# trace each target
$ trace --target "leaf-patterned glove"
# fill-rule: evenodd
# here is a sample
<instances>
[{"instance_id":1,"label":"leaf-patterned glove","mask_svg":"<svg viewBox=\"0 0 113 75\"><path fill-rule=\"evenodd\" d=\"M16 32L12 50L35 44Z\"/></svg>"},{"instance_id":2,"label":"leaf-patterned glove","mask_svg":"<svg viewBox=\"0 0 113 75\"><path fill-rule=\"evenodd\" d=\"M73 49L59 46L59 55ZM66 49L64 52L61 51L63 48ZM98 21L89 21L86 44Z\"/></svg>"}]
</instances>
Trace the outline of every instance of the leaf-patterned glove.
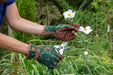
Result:
<instances>
[{"instance_id":1,"label":"leaf-patterned glove","mask_svg":"<svg viewBox=\"0 0 113 75\"><path fill-rule=\"evenodd\" d=\"M46 47L42 46L44 47L35 46L31 44L28 46L30 47L29 50L28 55L27 53L26 59L29 59L34 58L34 60L37 60L42 64L46 65L49 69L53 69L58 63L59 61L63 59L63 56L58 53L54 52L56 51L51 50Z\"/></svg>"},{"instance_id":2,"label":"leaf-patterned glove","mask_svg":"<svg viewBox=\"0 0 113 75\"><path fill-rule=\"evenodd\" d=\"M80 25L78 24L74 24L66 25L64 24L60 24L56 26L50 26L46 25L43 32L43 36L44 34L46 38L54 38L64 41L72 40L75 39L75 32L77 32Z\"/></svg>"}]
</instances>

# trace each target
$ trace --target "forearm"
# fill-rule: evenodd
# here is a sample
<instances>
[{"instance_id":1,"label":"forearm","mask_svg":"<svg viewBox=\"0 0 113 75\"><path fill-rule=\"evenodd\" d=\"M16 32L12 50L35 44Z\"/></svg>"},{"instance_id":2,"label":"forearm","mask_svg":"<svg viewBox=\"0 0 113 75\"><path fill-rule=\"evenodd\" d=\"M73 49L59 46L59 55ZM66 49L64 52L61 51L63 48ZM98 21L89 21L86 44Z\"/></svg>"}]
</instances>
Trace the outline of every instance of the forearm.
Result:
<instances>
[{"instance_id":1,"label":"forearm","mask_svg":"<svg viewBox=\"0 0 113 75\"><path fill-rule=\"evenodd\" d=\"M12 28L16 30L21 31L26 33L35 34L40 34L41 35L43 31L44 27L43 25L40 25L32 22L24 19L20 17L19 12L18 14L18 10L15 3L12 4L7 7L6 13L6 17L8 22L11 27Z\"/></svg>"},{"instance_id":2,"label":"forearm","mask_svg":"<svg viewBox=\"0 0 113 75\"><path fill-rule=\"evenodd\" d=\"M18 19L11 25L10 25L12 28L13 29L27 33L34 34L39 35L37 34L42 35L43 29L44 31L44 26L42 25L40 25L36 23L34 23L30 21L26 20L22 18L19 19Z\"/></svg>"},{"instance_id":3,"label":"forearm","mask_svg":"<svg viewBox=\"0 0 113 75\"><path fill-rule=\"evenodd\" d=\"M28 44L23 43L11 37L5 35L1 33L0 34L0 48L8 49L8 50L20 53L25 54L29 53L28 52Z\"/></svg>"}]
</instances>

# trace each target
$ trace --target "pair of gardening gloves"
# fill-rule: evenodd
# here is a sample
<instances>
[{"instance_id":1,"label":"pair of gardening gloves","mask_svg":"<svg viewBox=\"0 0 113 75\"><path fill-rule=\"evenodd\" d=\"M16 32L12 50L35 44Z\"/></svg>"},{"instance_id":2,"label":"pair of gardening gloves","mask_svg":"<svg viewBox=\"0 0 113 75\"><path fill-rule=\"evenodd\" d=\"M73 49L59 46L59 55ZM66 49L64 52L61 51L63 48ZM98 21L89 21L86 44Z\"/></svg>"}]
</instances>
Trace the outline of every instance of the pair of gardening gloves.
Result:
<instances>
[{"instance_id":1,"label":"pair of gardening gloves","mask_svg":"<svg viewBox=\"0 0 113 75\"><path fill-rule=\"evenodd\" d=\"M26 56L26 59L30 59L34 58L32 59L36 60L42 64L46 65L49 69L53 69L58 63L59 61L63 59L63 55L60 54L52 50L50 47L46 46L35 46L31 44L29 44L29 51ZM43 34L45 37L54 38L64 41L72 40L75 39L75 32L77 32L80 25L78 24L72 24L68 25L62 24L60 24L56 26L50 26L46 25L44 29Z\"/></svg>"}]
</instances>

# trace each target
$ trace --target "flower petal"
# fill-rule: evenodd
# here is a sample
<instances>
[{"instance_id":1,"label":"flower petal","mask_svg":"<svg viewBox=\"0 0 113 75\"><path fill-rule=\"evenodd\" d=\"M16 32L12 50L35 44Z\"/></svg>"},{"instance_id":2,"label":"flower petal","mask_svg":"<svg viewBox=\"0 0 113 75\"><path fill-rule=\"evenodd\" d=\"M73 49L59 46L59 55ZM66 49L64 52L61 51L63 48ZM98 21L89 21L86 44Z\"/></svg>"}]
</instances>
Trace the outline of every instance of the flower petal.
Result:
<instances>
[{"instance_id":1,"label":"flower petal","mask_svg":"<svg viewBox=\"0 0 113 75\"><path fill-rule=\"evenodd\" d=\"M92 28L90 26L86 26L87 31L88 30Z\"/></svg>"},{"instance_id":2,"label":"flower petal","mask_svg":"<svg viewBox=\"0 0 113 75\"><path fill-rule=\"evenodd\" d=\"M67 11L72 13L72 10L68 9L70 10Z\"/></svg>"},{"instance_id":3,"label":"flower petal","mask_svg":"<svg viewBox=\"0 0 113 75\"><path fill-rule=\"evenodd\" d=\"M93 30L91 29L90 29L85 32L87 34L88 34Z\"/></svg>"},{"instance_id":4,"label":"flower petal","mask_svg":"<svg viewBox=\"0 0 113 75\"><path fill-rule=\"evenodd\" d=\"M75 16L76 15L71 15L70 18L74 18Z\"/></svg>"},{"instance_id":5,"label":"flower petal","mask_svg":"<svg viewBox=\"0 0 113 75\"><path fill-rule=\"evenodd\" d=\"M84 27L82 26L80 26L79 31L83 31L84 29Z\"/></svg>"}]
</instances>

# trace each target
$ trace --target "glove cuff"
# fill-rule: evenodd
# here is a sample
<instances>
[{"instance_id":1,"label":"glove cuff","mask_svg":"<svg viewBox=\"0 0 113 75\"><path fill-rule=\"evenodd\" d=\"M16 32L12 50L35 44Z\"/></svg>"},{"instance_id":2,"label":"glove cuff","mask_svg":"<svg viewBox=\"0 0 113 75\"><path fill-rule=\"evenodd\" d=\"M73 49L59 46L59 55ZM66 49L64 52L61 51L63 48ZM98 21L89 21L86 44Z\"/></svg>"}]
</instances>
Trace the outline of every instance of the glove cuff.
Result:
<instances>
[{"instance_id":1,"label":"glove cuff","mask_svg":"<svg viewBox=\"0 0 113 75\"><path fill-rule=\"evenodd\" d=\"M44 31L47 32L55 32L59 29L64 28L70 28L71 26L64 24L60 24L53 26L45 25Z\"/></svg>"},{"instance_id":2,"label":"glove cuff","mask_svg":"<svg viewBox=\"0 0 113 75\"><path fill-rule=\"evenodd\" d=\"M72 27L64 24L58 24L60 25L54 26L45 25L42 35L46 35L46 37L53 38L55 38L56 32L58 30L62 28L68 28Z\"/></svg>"},{"instance_id":3,"label":"glove cuff","mask_svg":"<svg viewBox=\"0 0 113 75\"><path fill-rule=\"evenodd\" d=\"M44 29L42 33L42 34L44 37L44 39L55 38L56 33L55 32L51 32L52 29L54 29L54 26L45 25Z\"/></svg>"},{"instance_id":4,"label":"glove cuff","mask_svg":"<svg viewBox=\"0 0 113 75\"><path fill-rule=\"evenodd\" d=\"M31 44L29 44L29 49L28 47L29 50L26 56L26 59L29 59L34 58L32 59L37 60L40 54L40 47L39 46L35 46Z\"/></svg>"}]
</instances>

